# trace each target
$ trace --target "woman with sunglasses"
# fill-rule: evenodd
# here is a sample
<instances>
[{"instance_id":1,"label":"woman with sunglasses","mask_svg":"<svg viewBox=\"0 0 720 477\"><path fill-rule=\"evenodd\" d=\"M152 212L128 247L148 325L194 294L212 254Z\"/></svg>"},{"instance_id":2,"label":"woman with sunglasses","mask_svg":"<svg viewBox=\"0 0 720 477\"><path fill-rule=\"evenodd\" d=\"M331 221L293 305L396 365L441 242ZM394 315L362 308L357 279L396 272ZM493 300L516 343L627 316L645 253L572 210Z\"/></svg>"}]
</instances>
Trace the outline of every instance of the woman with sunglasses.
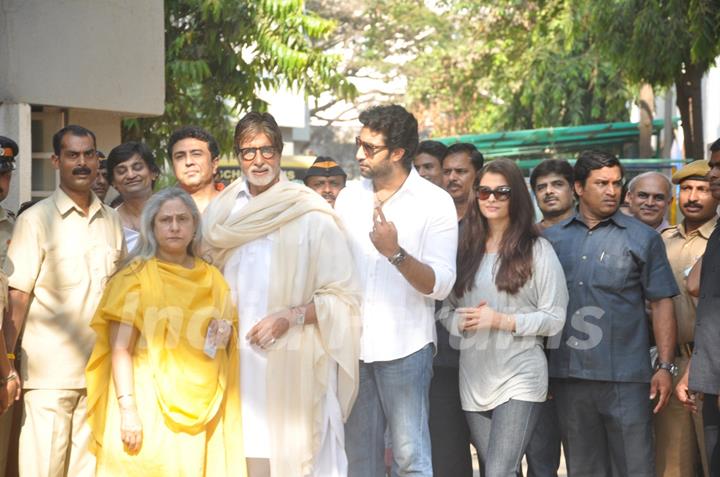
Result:
<instances>
[{"instance_id":1,"label":"woman with sunglasses","mask_svg":"<svg viewBox=\"0 0 720 477\"><path fill-rule=\"evenodd\" d=\"M449 303L456 308L450 331L461 333L460 378L460 394L473 442L485 466L485 477L515 477L520 469L521 460L538 418L541 403L546 399L548 384L548 369L543 347L543 337L557 334L564 326L568 296L563 270L551 245L539 235L534 225L534 211L529 193L521 172L514 162L502 159L489 162L479 173L474 186L476 198L468 208L459 242L457 261L457 280Z\"/></svg>"}]
</instances>

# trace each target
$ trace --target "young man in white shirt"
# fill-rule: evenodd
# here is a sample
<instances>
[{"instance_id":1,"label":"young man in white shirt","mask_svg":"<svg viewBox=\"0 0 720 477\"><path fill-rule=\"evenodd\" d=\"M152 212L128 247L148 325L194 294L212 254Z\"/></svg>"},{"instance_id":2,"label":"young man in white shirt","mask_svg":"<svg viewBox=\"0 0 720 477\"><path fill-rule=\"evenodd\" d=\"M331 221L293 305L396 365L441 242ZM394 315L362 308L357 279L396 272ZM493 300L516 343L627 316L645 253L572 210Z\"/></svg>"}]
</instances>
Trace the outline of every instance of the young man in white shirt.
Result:
<instances>
[{"instance_id":1,"label":"young man in white shirt","mask_svg":"<svg viewBox=\"0 0 720 477\"><path fill-rule=\"evenodd\" d=\"M336 210L343 220L361 281L363 334L361 340L360 387L356 403L346 424L346 447L349 463L349 477L383 475L383 435L386 423L390 430L393 452L393 475L432 476L432 469L428 423L429 402L428 394L432 372L432 357L435 345L434 300L442 300L448 295L455 281L456 267L457 227L456 212L451 198L446 192L423 179L411 165L418 142L417 122L414 116L398 105L373 107L359 115L363 126L356 140L358 148L356 156L363 178L352 182L341 192L336 202Z\"/></svg>"}]
</instances>

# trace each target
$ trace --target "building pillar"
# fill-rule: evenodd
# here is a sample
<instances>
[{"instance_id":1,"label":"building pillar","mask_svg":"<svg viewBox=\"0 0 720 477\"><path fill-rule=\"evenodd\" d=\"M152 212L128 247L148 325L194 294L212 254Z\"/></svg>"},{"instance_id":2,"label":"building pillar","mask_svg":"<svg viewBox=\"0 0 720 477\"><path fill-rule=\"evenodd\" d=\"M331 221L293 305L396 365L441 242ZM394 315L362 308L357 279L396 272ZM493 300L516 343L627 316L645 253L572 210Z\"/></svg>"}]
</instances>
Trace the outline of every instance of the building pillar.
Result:
<instances>
[{"instance_id":1,"label":"building pillar","mask_svg":"<svg viewBox=\"0 0 720 477\"><path fill-rule=\"evenodd\" d=\"M16 169L13 173L9 194L1 206L16 213L21 203L31 200L32 182L31 184L32 156L31 113L30 105L25 103L0 102L0 134L14 140L19 145L19 153L16 159Z\"/></svg>"}]
</instances>

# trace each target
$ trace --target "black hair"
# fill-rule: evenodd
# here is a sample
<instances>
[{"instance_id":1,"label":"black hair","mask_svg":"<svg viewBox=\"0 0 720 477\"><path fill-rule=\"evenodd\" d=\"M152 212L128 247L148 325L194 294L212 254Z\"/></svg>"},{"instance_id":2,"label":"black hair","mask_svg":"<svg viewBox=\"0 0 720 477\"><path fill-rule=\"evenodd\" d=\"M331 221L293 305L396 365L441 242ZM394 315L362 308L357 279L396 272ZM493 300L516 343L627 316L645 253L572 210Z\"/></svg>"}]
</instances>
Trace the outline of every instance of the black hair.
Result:
<instances>
[{"instance_id":1,"label":"black hair","mask_svg":"<svg viewBox=\"0 0 720 477\"><path fill-rule=\"evenodd\" d=\"M93 141L93 147L96 148L96 137L94 133L88 129L77 125L68 125L56 132L53 136L52 140L54 153L57 157L61 155L62 141L65 135L68 134L78 137L91 137Z\"/></svg>"},{"instance_id":2,"label":"black hair","mask_svg":"<svg viewBox=\"0 0 720 477\"><path fill-rule=\"evenodd\" d=\"M552 159L546 159L533 169L530 178L531 189L534 191L538 178L551 174L556 174L565 178L572 189L574 182L574 178L573 169L567 160Z\"/></svg>"},{"instance_id":3,"label":"black hair","mask_svg":"<svg viewBox=\"0 0 720 477\"><path fill-rule=\"evenodd\" d=\"M447 154L447 146L440 142L432 140L424 140L419 143L415 155L416 156L423 153L435 157L438 161L442 162L443 157Z\"/></svg>"},{"instance_id":4,"label":"black hair","mask_svg":"<svg viewBox=\"0 0 720 477\"><path fill-rule=\"evenodd\" d=\"M484 157L480 151L476 147L476 146L470 143L455 143L448 147L446 153L441 162L444 162L444 159L451 154L465 153L469 155L472 165L476 173L482 169L484 162Z\"/></svg>"},{"instance_id":5,"label":"black hair","mask_svg":"<svg viewBox=\"0 0 720 477\"><path fill-rule=\"evenodd\" d=\"M100 159L105 159L106 157L106 156L102 151L98 150L96 150L97 157Z\"/></svg>"},{"instance_id":6,"label":"black hair","mask_svg":"<svg viewBox=\"0 0 720 477\"><path fill-rule=\"evenodd\" d=\"M579 182L584 186L592 170L596 170L606 167L619 167L621 172L621 177L624 177L624 169L618 158L614 155L608 152L593 150L586 150L579 154L573 170L574 181Z\"/></svg>"},{"instance_id":7,"label":"black hair","mask_svg":"<svg viewBox=\"0 0 720 477\"><path fill-rule=\"evenodd\" d=\"M112 184L114 177L114 168L121 163L127 161L136 155L140 156L152 173L159 174L160 170L155 161L154 155L147 145L143 143L134 141L130 141L119 145L112 149L108 155L107 164L107 175L108 181Z\"/></svg>"},{"instance_id":8,"label":"black hair","mask_svg":"<svg viewBox=\"0 0 720 477\"><path fill-rule=\"evenodd\" d=\"M364 111L360 114L359 119L362 125L373 131L382 133L389 151L401 148L405 151L402 160L403 165L408 171L412 166L412 162L418 147L419 138L417 120L413 115L400 105L393 104L373 107Z\"/></svg>"},{"instance_id":9,"label":"black hair","mask_svg":"<svg viewBox=\"0 0 720 477\"><path fill-rule=\"evenodd\" d=\"M249 112L236 125L234 137L234 151L236 155L240 155L240 145L249 135L253 137L260 133L264 133L270 140L273 146L277 151L278 155L282 155L283 145L281 130L273 116L269 113Z\"/></svg>"},{"instance_id":10,"label":"black hair","mask_svg":"<svg viewBox=\"0 0 720 477\"><path fill-rule=\"evenodd\" d=\"M175 144L180 141L187 138L194 138L206 142L212 159L217 158L220 154L218 143L214 137L207 131L197 126L185 126L173 132L169 140L167 148L167 157L172 160L172 151Z\"/></svg>"},{"instance_id":11,"label":"black hair","mask_svg":"<svg viewBox=\"0 0 720 477\"><path fill-rule=\"evenodd\" d=\"M709 149L711 152L712 153L720 151L720 138L719 138L712 143Z\"/></svg>"}]
</instances>

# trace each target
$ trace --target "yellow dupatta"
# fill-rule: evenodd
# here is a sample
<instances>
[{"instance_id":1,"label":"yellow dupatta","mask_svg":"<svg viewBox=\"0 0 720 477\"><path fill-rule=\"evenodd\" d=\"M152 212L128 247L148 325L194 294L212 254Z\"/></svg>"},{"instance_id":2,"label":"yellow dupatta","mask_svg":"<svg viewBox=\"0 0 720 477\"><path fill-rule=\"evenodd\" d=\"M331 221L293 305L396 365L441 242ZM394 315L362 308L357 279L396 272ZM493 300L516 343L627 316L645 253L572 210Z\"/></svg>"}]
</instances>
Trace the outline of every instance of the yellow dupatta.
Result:
<instances>
[{"instance_id":1,"label":"yellow dupatta","mask_svg":"<svg viewBox=\"0 0 720 477\"><path fill-rule=\"evenodd\" d=\"M235 333L231 333L231 341L227 349L219 350L213 360L203 353L204 338L211 318L220 318L231 321L236 329L237 319L227 285L218 270L197 258L192 269L152 259L144 262L135 262L116 274L110 281L91 324L97 335L97 340L86 370L88 393L88 419L93 436L91 448L95 454L102 445L107 405L118 405L108 401L109 387L112 386L111 351L109 340L109 323L113 321L130 324L139 330L143 339L138 341L135 348L145 346L151 370L157 405L169 428L176 432L196 433L205 430L221 411L223 418L223 432L233 436L225 441L231 444L226 450L227 461L237 461L237 457L243 455L242 445L236 434L240 428L239 367ZM153 404L137 402L138 406Z\"/></svg>"}]
</instances>

